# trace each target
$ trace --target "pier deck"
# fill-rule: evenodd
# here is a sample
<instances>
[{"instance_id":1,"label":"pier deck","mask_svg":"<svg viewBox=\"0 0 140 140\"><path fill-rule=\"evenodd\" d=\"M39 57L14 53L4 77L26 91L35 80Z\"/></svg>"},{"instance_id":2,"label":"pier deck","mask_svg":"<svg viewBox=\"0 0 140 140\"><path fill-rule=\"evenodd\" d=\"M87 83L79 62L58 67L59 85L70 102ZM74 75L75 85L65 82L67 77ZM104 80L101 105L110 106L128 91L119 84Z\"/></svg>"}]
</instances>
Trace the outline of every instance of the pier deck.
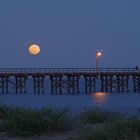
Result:
<instances>
[{"instance_id":1,"label":"pier deck","mask_svg":"<svg viewBox=\"0 0 140 140\"><path fill-rule=\"evenodd\" d=\"M0 69L0 92L3 93L8 93L10 92L10 88L14 89L15 93L26 93L28 92L27 87L28 86L27 82L30 77L32 83L32 87L35 94L45 94L46 78L50 83L51 89L49 92L52 94L80 94L80 92L91 93L100 91L105 92L133 92L137 93L140 92L140 69L132 68L101 68L97 70L98 69L92 68L2 68L4 69ZM81 84L79 83L84 83L84 91L81 91Z\"/></svg>"}]
</instances>

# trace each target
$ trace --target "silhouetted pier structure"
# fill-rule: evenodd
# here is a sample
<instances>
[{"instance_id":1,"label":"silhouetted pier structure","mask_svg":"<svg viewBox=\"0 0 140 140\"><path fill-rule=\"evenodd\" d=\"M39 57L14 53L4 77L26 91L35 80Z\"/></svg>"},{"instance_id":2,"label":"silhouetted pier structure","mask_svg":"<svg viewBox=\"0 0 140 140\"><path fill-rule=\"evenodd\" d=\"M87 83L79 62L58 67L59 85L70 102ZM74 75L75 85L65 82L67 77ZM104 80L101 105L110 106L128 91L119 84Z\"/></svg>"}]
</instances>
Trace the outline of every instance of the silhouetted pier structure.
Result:
<instances>
[{"instance_id":1,"label":"silhouetted pier structure","mask_svg":"<svg viewBox=\"0 0 140 140\"><path fill-rule=\"evenodd\" d=\"M133 92L137 93L140 92L140 70L135 68L101 68L97 70L93 68L8 68L6 69L0 69L0 92L3 93L8 93L10 92L10 88L14 89L15 94L16 93L24 93L28 92L27 87L27 82L29 78L31 79L33 91L38 94L42 93L42 94L46 93L45 86L46 79L48 79L50 83L51 87L51 91L49 91L50 93L55 94L79 94L80 92L91 93L100 91L105 92ZM81 91L81 86L83 86L83 85L79 83L83 82L84 83L84 91Z\"/></svg>"}]
</instances>

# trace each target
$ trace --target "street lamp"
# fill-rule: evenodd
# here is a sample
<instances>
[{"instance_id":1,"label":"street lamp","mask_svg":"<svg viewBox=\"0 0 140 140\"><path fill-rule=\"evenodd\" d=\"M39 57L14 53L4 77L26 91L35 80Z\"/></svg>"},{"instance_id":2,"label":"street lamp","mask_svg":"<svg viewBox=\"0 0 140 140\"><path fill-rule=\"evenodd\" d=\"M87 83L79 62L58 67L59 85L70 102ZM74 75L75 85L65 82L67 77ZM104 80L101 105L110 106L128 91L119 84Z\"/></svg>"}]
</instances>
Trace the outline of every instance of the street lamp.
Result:
<instances>
[{"instance_id":1,"label":"street lamp","mask_svg":"<svg viewBox=\"0 0 140 140\"><path fill-rule=\"evenodd\" d=\"M102 55L102 51L96 51L96 71L98 71L99 67L99 59Z\"/></svg>"}]
</instances>

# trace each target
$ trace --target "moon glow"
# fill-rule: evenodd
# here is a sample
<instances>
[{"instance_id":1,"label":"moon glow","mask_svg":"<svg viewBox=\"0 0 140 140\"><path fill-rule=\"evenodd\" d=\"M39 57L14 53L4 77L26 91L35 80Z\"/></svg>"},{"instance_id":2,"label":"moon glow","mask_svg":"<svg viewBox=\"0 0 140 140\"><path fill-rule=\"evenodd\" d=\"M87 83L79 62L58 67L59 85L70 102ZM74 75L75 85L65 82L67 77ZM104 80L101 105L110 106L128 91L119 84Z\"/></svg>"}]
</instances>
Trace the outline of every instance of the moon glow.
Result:
<instances>
[{"instance_id":1,"label":"moon glow","mask_svg":"<svg viewBox=\"0 0 140 140\"><path fill-rule=\"evenodd\" d=\"M29 53L33 55L36 55L40 53L40 46L36 44L33 44L29 46Z\"/></svg>"}]
</instances>

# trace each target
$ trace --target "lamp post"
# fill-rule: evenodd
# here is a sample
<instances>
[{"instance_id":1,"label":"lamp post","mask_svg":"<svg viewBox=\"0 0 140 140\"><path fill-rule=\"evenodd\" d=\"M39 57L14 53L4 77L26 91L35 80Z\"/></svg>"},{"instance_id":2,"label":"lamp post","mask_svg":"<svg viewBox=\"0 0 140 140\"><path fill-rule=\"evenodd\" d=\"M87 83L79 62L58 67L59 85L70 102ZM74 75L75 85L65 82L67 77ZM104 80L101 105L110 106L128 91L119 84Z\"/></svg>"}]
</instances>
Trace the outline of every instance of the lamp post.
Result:
<instances>
[{"instance_id":1,"label":"lamp post","mask_svg":"<svg viewBox=\"0 0 140 140\"><path fill-rule=\"evenodd\" d=\"M102 51L96 51L96 70L98 73L99 65L99 59L102 55Z\"/></svg>"}]
</instances>

